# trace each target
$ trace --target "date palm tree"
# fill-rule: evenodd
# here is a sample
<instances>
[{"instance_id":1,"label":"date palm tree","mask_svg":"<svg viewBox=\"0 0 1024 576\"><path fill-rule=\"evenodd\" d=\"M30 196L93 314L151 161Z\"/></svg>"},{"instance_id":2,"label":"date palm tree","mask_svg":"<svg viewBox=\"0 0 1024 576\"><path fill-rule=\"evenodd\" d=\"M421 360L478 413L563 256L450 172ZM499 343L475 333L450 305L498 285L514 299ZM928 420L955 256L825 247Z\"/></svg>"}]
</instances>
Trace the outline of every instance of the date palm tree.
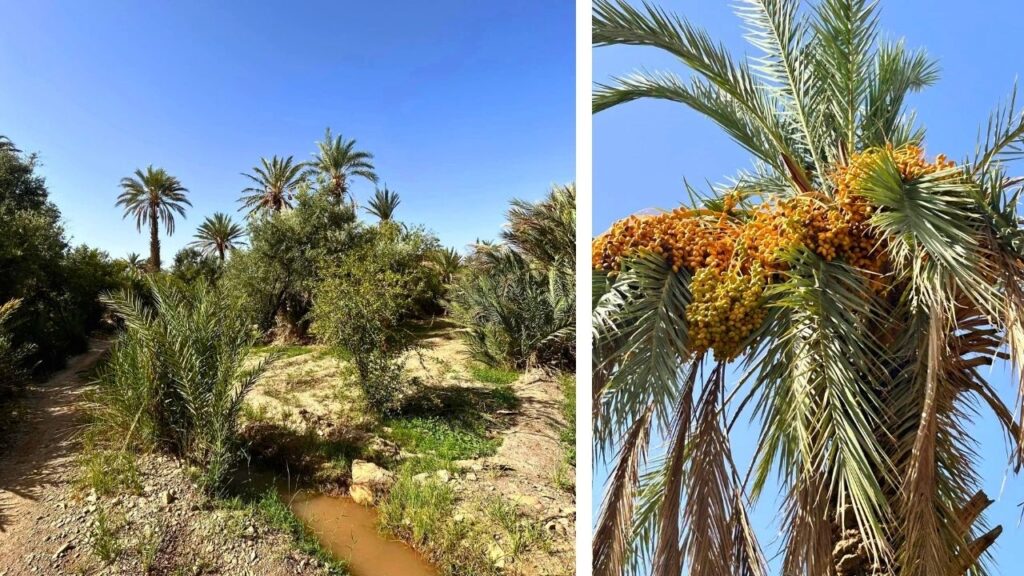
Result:
<instances>
[{"instance_id":1,"label":"date palm tree","mask_svg":"<svg viewBox=\"0 0 1024 576\"><path fill-rule=\"evenodd\" d=\"M223 264L227 252L245 244L242 240L245 234L244 229L232 221L229 215L217 211L212 217L207 217L197 230L194 240L190 245L199 249L205 257L215 253Z\"/></svg>"},{"instance_id":2,"label":"date palm tree","mask_svg":"<svg viewBox=\"0 0 1024 576\"><path fill-rule=\"evenodd\" d=\"M374 196L369 202L369 207L365 209L370 215L376 216L381 222L392 221L394 213L400 203L400 196L396 193L391 191L385 186L383 189L379 188L375 190Z\"/></svg>"},{"instance_id":3,"label":"date palm tree","mask_svg":"<svg viewBox=\"0 0 1024 576\"><path fill-rule=\"evenodd\" d=\"M455 248L447 247L436 250L429 255L428 264L435 270L442 285L447 285L452 283L456 275L464 264L464 260L462 256Z\"/></svg>"},{"instance_id":4,"label":"date palm tree","mask_svg":"<svg viewBox=\"0 0 1024 576\"><path fill-rule=\"evenodd\" d=\"M3 135L0 135L0 152L18 153L21 151L16 148L12 141L7 137Z\"/></svg>"},{"instance_id":5,"label":"date palm tree","mask_svg":"<svg viewBox=\"0 0 1024 576\"><path fill-rule=\"evenodd\" d=\"M984 123L975 154L956 161L923 158L924 131L904 105L907 95L935 83L938 68L925 52L878 40L876 1L824 0L803 8L798 0L741 0L738 10L756 55L740 61L689 20L648 4L638 7L619 0L596 0L592 19L594 45L648 46L670 54L690 74L644 71L608 80L594 88L594 113L642 98L680 103L715 122L755 159L755 168L672 212L622 220L594 241L594 406L596 455L613 463L593 541L594 574L766 574L766 564L746 511L774 478L780 488L781 574L801 576L985 574L987 551L1002 529L987 525L980 514L991 502L982 490L976 441L967 430L972 420L989 416L1006 434L1018 470L1023 430L982 367L1007 358L1019 374L1024 365L1024 239L1016 206L1022 180L1009 174L1024 144L1024 116L1012 96ZM736 462L729 432L749 424L758 441L750 462Z\"/></svg>"},{"instance_id":6,"label":"date palm tree","mask_svg":"<svg viewBox=\"0 0 1024 576\"><path fill-rule=\"evenodd\" d=\"M327 127L323 140L317 143L318 149L309 165L311 172L315 174L328 194L339 201L349 195L349 182L351 178L357 176L374 183L379 182L373 163L374 154L356 149L356 140L346 140L340 134L335 138Z\"/></svg>"},{"instance_id":7,"label":"date palm tree","mask_svg":"<svg viewBox=\"0 0 1024 576\"><path fill-rule=\"evenodd\" d=\"M149 268L151 272L160 270L160 250L159 227L162 220L166 234L172 235L175 227L175 214L184 217L186 206L192 206L185 195L188 191L176 177L172 176L163 169L150 166L144 171L136 170L133 177L126 177L121 180L122 193L118 197L115 205L124 207L124 218L134 216L139 232L146 223L150 226L150 247Z\"/></svg>"},{"instance_id":8,"label":"date palm tree","mask_svg":"<svg viewBox=\"0 0 1024 576\"><path fill-rule=\"evenodd\" d=\"M131 252L126 256L125 261L130 268L135 270L142 271L146 268L146 261L142 259L141 255L135 252Z\"/></svg>"},{"instance_id":9,"label":"date palm tree","mask_svg":"<svg viewBox=\"0 0 1024 576\"><path fill-rule=\"evenodd\" d=\"M252 173L241 173L253 182L254 186L247 187L242 191L243 195L239 200L250 216L264 212L278 212L285 208L290 208L292 199L295 191L304 180L303 171L305 165L301 163L294 163L292 156L281 158L276 155L269 159L261 158L261 166L254 167Z\"/></svg>"}]
</instances>

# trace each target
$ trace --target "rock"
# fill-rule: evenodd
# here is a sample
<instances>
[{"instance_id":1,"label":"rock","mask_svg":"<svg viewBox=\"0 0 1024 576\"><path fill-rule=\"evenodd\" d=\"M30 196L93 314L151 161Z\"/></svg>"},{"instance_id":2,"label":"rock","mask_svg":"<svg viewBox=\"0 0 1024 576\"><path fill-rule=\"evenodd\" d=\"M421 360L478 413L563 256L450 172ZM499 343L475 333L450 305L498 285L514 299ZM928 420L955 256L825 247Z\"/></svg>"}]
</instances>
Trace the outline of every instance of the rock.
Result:
<instances>
[{"instance_id":1,"label":"rock","mask_svg":"<svg viewBox=\"0 0 1024 576\"><path fill-rule=\"evenodd\" d=\"M53 560L56 560L68 550L74 547L74 545L70 543L65 543L59 548L53 556Z\"/></svg>"},{"instance_id":2,"label":"rock","mask_svg":"<svg viewBox=\"0 0 1024 576\"><path fill-rule=\"evenodd\" d=\"M437 470L436 473L437 478L443 482L446 483L450 481L451 477L450 473L446 470Z\"/></svg>"},{"instance_id":3,"label":"rock","mask_svg":"<svg viewBox=\"0 0 1024 576\"><path fill-rule=\"evenodd\" d=\"M478 479L476 474L472 473L467 473L465 476L465 480L472 482L474 482Z\"/></svg>"},{"instance_id":4,"label":"rock","mask_svg":"<svg viewBox=\"0 0 1024 576\"><path fill-rule=\"evenodd\" d=\"M161 496L163 503L168 506L173 503L177 499L173 492L169 491L164 491Z\"/></svg>"},{"instance_id":5,"label":"rock","mask_svg":"<svg viewBox=\"0 0 1024 576\"><path fill-rule=\"evenodd\" d=\"M355 485L368 485L375 488L385 488L390 487L394 480L393 474L389 471L375 464L361 460L355 460L352 464L352 483Z\"/></svg>"},{"instance_id":6,"label":"rock","mask_svg":"<svg viewBox=\"0 0 1024 576\"><path fill-rule=\"evenodd\" d=\"M428 472L423 472L413 476L413 480L420 483L426 482L426 480L432 475Z\"/></svg>"},{"instance_id":7,"label":"rock","mask_svg":"<svg viewBox=\"0 0 1024 576\"><path fill-rule=\"evenodd\" d=\"M349 490L349 494L353 501L361 505L368 506L374 504L374 491L366 485L362 484L351 485Z\"/></svg>"}]
</instances>

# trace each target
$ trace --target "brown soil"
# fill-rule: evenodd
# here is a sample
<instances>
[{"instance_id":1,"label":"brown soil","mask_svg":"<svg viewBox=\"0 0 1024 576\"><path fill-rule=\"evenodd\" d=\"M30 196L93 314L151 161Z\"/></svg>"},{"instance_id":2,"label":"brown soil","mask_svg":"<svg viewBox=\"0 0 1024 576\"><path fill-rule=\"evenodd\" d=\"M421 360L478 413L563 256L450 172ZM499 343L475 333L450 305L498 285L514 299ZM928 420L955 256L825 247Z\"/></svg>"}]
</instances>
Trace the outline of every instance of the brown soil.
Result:
<instances>
[{"instance_id":1,"label":"brown soil","mask_svg":"<svg viewBox=\"0 0 1024 576\"><path fill-rule=\"evenodd\" d=\"M289 538L266 527L245 511L217 509L191 486L186 470L175 460L154 455L139 458L138 489L132 493L105 497L75 487L80 471L76 458L78 447L75 436L81 424L83 383L79 373L91 367L111 345L108 341L94 340L87 352L70 360L67 368L44 383L31 387L20 403L17 431L0 456L0 576L85 574L142 575L141 560L144 548L152 548L150 574L292 575L325 573L318 561L293 551ZM102 514L122 551L110 565L104 565L94 553L96 527Z\"/></svg>"}]
</instances>

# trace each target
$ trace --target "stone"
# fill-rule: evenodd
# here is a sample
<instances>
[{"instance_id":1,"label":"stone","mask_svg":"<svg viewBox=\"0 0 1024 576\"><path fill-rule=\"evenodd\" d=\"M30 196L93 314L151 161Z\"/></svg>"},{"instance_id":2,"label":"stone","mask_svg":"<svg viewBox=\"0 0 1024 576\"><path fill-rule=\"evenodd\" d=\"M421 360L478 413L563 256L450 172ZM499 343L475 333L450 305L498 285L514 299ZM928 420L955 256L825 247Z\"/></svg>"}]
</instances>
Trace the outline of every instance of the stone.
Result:
<instances>
[{"instance_id":1,"label":"stone","mask_svg":"<svg viewBox=\"0 0 1024 576\"><path fill-rule=\"evenodd\" d=\"M394 481L393 473L375 464L361 460L354 460L352 464L352 484L357 485L369 485L375 488L388 488Z\"/></svg>"},{"instance_id":2,"label":"stone","mask_svg":"<svg viewBox=\"0 0 1024 576\"><path fill-rule=\"evenodd\" d=\"M70 543L65 543L59 548L53 556L53 560L57 559L67 551L75 546Z\"/></svg>"},{"instance_id":3,"label":"stone","mask_svg":"<svg viewBox=\"0 0 1024 576\"><path fill-rule=\"evenodd\" d=\"M349 494L353 501L360 505L369 506L374 504L374 495L373 490L366 485L362 484L357 484L350 487Z\"/></svg>"},{"instance_id":4,"label":"stone","mask_svg":"<svg viewBox=\"0 0 1024 576\"><path fill-rule=\"evenodd\" d=\"M423 472L413 476L413 480L417 482L422 483L427 481L431 474L428 472Z\"/></svg>"},{"instance_id":5,"label":"stone","mask_svg":"<svg viewBox=\"0 0 1024 576\"><path fill-rule=\"evenodd\" d=\"M450 473L446 470L437 470L436 473L437 478L443 482L446 483L450 481L451 477Z\"/></svg>"},{"instance_id":6,"label":"stone","mask_svg":"<svg viewBox=\"0 0 1024 576\"><path fill-rule=\"evenodd\" d=\"M465 476L465 480L472 482L474 482L478 480L477 475L474 473L467 473Z\"/></svg>"},{"instance_id":7,"label":"stone","mask_svg":"<svg viewBox=\"0 0 1024 576\"><path fill-rule=\"evenodd\" d=\"M173 492L169 491L164 491L161 496L164 504L168 506L173 503L177 499Z\"/></svg>"}]
</instances>

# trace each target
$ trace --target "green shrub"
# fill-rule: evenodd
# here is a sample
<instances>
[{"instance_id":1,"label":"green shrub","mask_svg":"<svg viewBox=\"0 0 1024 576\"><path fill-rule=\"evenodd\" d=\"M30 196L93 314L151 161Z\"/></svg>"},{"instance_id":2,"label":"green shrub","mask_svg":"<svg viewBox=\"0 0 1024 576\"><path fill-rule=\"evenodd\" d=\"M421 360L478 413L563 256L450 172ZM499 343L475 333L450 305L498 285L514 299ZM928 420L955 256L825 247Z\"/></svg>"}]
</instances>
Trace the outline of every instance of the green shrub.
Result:
<instances>
[{"instance_id":1,"label":"green shrub","mask_svg":"<svg viewBox=\"0 0 1024 576\"><path fill-rule=\"evenodd\" d=\"M26 382L29 376L25 366L31 350L26 346L16 346L12 340L7 327L13 315L20 305L21 300L12 300L0 305L0 399L17 389Z\"/></svg>"},{"instance_id":2,"label":"green shrub","mask_svg":"<svg viewBox=\"0 0 1024 576\"><path fill-rule=\"evenodd\" d=\"M453 317L464 329L463 334L474 357L490 366L522 368L533 362L560 367L575 367L575 186L554 188L545 199L536 203L514 201L508 213L508 225L503 233L504 245L479 244L467 260L467 264L451 291L449 309Z\"/></svg>"},{"instance_id":3,"label":"green shrub","mask_svg":"<svg viewBox=\"0 0 1024 576\"><path fill-rule=\"evenodd\" d=\"M572 278L553 270L545 271L538 269L523 255L507 247L489 248L462 278L454 290L450 309L453 317L464 329L462 333L474 358L489 365L522 369L532 362L559 365L570 364L574 356L575 298Z\"/></svg>"},{"instance_id":4,"label":"green shrub","mask_svg":"<svg viewBox=\"0 0 1024 576\"><path fill-rule=\"evenodd\" d=\"M191 286L153 277L150 281L153 303L149 307L130 291L107 297L107 302L124 321L126 328L113 349L110 360L99 373L96 414L101 424L118 432L125 442L136 441L151 442L189 460L200 468L202 484L213 491L222 485L237 455L236 432L244 398L261 376L272 357L244 366L254 338L244 311L239 309L218 289L201 283Z\"/></svg>"},{"instance_id":5,"label":"green shrub","mask_svg":"<svg viewBox=\"0 0 1024 576\"><path fill-rule=\"evenodd\" d=\"M422 261L432 244L422 235L405 231L392 222L383 222L375 229L370 240L325 270L323 281L315 288L312 331L325 344L342 348L350 353L370 408L381 414L393 413L398 407L399 397L406 384L399 357L413 345L413 335L404 325L418 312L418 304L428 286L428 275L417 263Z\"/></svg>"}]
</instances>

